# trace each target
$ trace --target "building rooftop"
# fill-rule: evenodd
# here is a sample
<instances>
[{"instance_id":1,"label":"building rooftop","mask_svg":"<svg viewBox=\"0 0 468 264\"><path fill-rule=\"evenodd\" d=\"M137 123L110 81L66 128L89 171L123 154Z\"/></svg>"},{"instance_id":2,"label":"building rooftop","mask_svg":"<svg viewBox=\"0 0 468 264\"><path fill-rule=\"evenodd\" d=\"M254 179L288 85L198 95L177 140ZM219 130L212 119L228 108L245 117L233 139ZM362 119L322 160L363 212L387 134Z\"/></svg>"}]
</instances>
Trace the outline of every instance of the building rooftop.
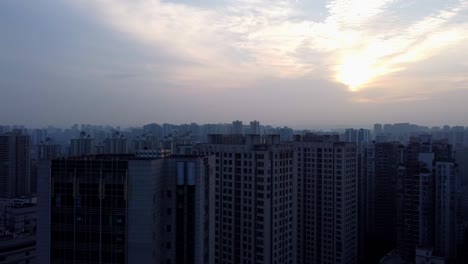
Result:
<instances>
[{"instance_id":1,"label":"building rooftop","mask_svg":"<svg viewBox=\"0 0 468 264\"><path fill-rule=\"evenodd\" d=\"M207 155L172 155L165 157L142 157L138 155L132 154L94 154L96 155L91 155L77 156L60 158L53 161L64 161L68 160L87 161L99 160L114 161L122 161L143 160L155 160L167 158L184 158L182 157L190 158L203 157Z\"/></svg>"},{"instance_id":2,"label":"building rooftop","mask_svg":"<svg viewBox=\"0 0 468 264\"><path fill-rule=\"evenodd\" d=\"M27 208L34 207L37 205L33 203L14 203L16 204L12 204L6 207L15 208Z\"/></svg>"}]
</instances>

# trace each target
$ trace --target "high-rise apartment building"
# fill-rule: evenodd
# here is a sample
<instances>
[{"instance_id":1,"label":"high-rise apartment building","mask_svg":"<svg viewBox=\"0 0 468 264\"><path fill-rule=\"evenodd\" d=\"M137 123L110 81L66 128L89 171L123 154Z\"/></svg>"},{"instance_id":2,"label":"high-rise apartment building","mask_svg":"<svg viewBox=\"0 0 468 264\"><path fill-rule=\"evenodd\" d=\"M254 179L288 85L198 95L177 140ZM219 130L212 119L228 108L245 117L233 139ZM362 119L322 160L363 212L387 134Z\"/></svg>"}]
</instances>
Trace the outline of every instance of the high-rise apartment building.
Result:
<instances>
[{"instance_id":1,"label":"high-rise apartment building","mask_svg":"<svg viewBox=\"0 0 468 264\"><path fill-rule=\"evenodd\" d=\"M457 208L458 206L457 213L457 259L458 263L468 263L468 188L463 188L463 189L458 196L457 203Z\"/></svg>"},{"instance_id":2,"label":"high-rise apartment building","mask_svg":"<svg viewBox=\"0 0 468 264\"><path fill-rule=\"evenodd\" d=\"M454 149L460 149L464 147L465 139L464 140L465 134L465 128L462 126L455 126L451 128L451 137L449 138L450 140L451 145L453 145Z\"/></svg>"},{"instance_id":3,"label":"high-rise apartment building","mask_svg":"<svg viewBox=\"0 0 468 264\"><path fill-rule=\"evenodd\" d=\"M242 121L237 120L232 122L231 134L243 134L243 125Z\"/></svg>"},{"instance_id":4,"label":"high-rise apartment building","mask_svg":"<svg viewBox=\"0 0 468 264\"><path fill-rule=\"evenodd\" d=\"M374 139L378 136L382 134L383 132L383 125L381 124L376 123L375 125L374 123L373 130Z\"/></svg>"},{"instance_id":5,"label":"high-rise apartment building","mask_svg":"<svg viewBox=\"0 0 468 264\"><path fill-rule=\"evenodd\" d=\"M161 241L163 244L161 252L161 263L204 264L214 264L214 206L215 200L214 183L214 157L172 156L174 157L164 159L164 175L162 181L163 188L161 203L161 226L160 231L163 238Z\"/></svg>"},{"instance_id":6,"label":"high-rise apartment building","mask_svg":"<svg viewBox=\"0 0 468 264\"><path fill-rule=\"evenodd\" d=\"M255 120L250 122L250 134L260 135L260 125L259 121L258 121Z\"/></svg>"},{"instance_id":7,"label":"high-rise apartment building","mask_svg":"<svg viewBox=\"0 0 468 264\"><path fill-rule=\"evenodd\" d=\"M130 150L132 153L141 150L157 150L161 147L158 137L154 136L150 134L144 134L133 139L133 143L131 148Z\"/></svg>"},{"instance_id":8,"label":"high-rise apartment building","mask_svg":"<svg viewBox=\"0 0 468 264\"><path fill-rule=\"evenodd\" d=\"M396 241L397 189L398 167L401 160L402 147L399 142L377 143L367 145L366 162L366 173L364 176L364 183L361 190L364 195L365 204L360 213L365 218L363 222L366 240L365 247L367 250L366 255L380 257L389 252L396 247Z\"/></svg>"},{"instance_id":9,"label":"high-rise apartment building","mask_svg":"<svg viewBox=\"0 0 468 264\"><path fill-rule=\"evenodd\" d=\"M294 217L295 205L293 201L293 149L292 145L280 144L278 135L267 136L262 142L259 135L209 135L207 144L201 144L194 146L193 151L201 155L212 155L216 157L215 176L215 223L214 227L215 237L215 263L244 263L248 264L273 263L295 263L294 240Z\"/></svg>"},{"instance_id":10,"label":"high-rise apartment building","mask_svg":"<svg viewBox=\"0 0 468 264\"><path fill-rule=\"evenodd\" d=\"M18 198L22 196L28 196L30 193L30 136L22 133L18 130L14 130L14 131L0 135L0 197L5 198Z\"/></svg>"},{"instance_id":11,"label":"high-rise apartment building","mask_svg":"<svg viewBox=\"0 0 468 264\"><path fill-rule=\"evenodd\" d=\"M90 135L85 132L81 132L79 138L70 140L70 147L69 152L70 156L78 156L89 155L94 153L94 140Z\"/></svg>"},{"instance_id":12,"label":"high-rise apartment building","mask_svg":"<svg viewBox=\"0 0 468 264\"><path fill-rule=\"evenodd\" d=\"M458 166L459 184L463 187L468 187L468 148L463 148L465 149L459 149L455 150L455 160Z\"/></svg>"},{"instance_id":13,"label":"high-rise apartment building","mask_svg":"<svg viewBox=\"0 0 468 264\"><path fill-rule=\"evenodd\" d=\"M197 156L182 156L163 159L142 159L127 155L97 155L41 162L39 174L38 263L210 263L212 250L209 228L213 223L211 182L214 162L212 158Z\"/></svg>"},{"instance_id":14,"label":"high-rise apartment building","mask_svg":"<svg viewBox=\"0 0 468 264\"><path fill-rule=\"evenodd\" d=\"M457 195L460 191L458 178L458 174L456 172L456 164L452 161L437 161L435 164L435 240L435 252L446 259L454 259L456 255L457 231Z\"/></svg>"},{"instance_id":15,"label":"high-rise apartment building","mask_svg":"<svg viewBox=\"0 0 468 264\"><path fill-rule=\"evenodd\" d=\"M355 143L359 146L360 146L365 143L370 142L371 138L370 133L371 135L370 130L360 128L362 129L346 129L344 134L343 137L343 141L347 142L351 142Z\"/></svg>"},{"instance_id":16,"label":"high-rise apartment building","mask_svg":"<svg viewBox=\"0 0 468 264\"><path fill-rule=\"evenodd\" d=\"M112 136L111 138L106 138L104 141L104 146L103 153L106 154L124 154L128 153L127 146L127 139L119 132L115 132Z\"/></svg>"},{"instance_id":17,"label":"high-rise apartment building","mask_svg":"<svg viewBox=\"0 0 468 264\"><path fill-rule=\"evenodd\" d=\"M358 216L358 202L357 195L358 189L356 144L352 143L340 142L338 136L319 136L310 135L296 136L294 144L294 173L297 178L297 228L296 240L297 258L296 263L335 264L347 263L352 264L357 262L358 232L357 228Z\"/></svg>"},{"instance_id":18,"label":"high-rise apartment building","mask_svg":"<svg viewBox=\"0 0 468 264\"><path fill-rule=\"evenodd\" d=\"M415 251L417 246L426 247L431 247L434 243L434 238L433 189L433 175L432 171L433 167L434 155L430 150L430 145L417 142L411 142L405 149L402 162L398 169L397 190L397 243L399 252L404 260L409 261L413 261L415 257Z\"/></svg>"},{"instance_id":19,"label":"high-rise apartment building","mask_svg":"<svg viewBox=\"0 0 468 264\"><path fill-rule=\"evenodd\" d=\"M144 126L143 127L143 131L144 129L145 133L149 133L152 136L159 137L157 138L162 138L163 134L162 130L162 126L158 124L154 123L150 124L148 124Z\"/></svg>"},{"instance_id":20,"label":"high-rise apartment building","mask_svg":"<svg viewBox=\"0 0 468 264\"><path fill-rule=\"evenodd\" d=\"M460 182L457 171L457 165L453 158L452 147L446 140L432 141L431 137L424 136L417 138L411 138L410 142L404 149L399 169L397 185L397 248L402 258L406 261L415 261L415 254L420 254L421 250L429 250L433 258L443 261L453 261L457 254L457 241L461 240L462 232L457 225L464 222L459 211L461 199ZM416 259L421 259L419 255Z\"/></svg>"},{"instance_id":21,"label":"high-rise apartment building","mask_svg":"<svg viewBox=\"0 0 468 264\"><path fill-rule=\"evenodd\" d=\"M49 160L56 159L62 156L61 149L62 149L60 144L54 144L50 138L46 138L45 140L40 142L37 146L37 159L40 160Z\"/></svg>"}]
</instances>

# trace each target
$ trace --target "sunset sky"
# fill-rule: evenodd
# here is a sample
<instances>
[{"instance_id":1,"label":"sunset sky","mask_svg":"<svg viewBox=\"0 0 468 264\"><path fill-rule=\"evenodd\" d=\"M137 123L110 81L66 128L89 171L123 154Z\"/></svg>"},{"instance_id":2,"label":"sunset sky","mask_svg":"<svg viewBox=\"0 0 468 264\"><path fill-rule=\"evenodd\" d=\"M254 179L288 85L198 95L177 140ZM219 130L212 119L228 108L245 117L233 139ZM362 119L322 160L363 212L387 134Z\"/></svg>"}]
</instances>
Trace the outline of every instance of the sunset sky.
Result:
<instances>
[{"instance_id":1,"label":"sunset sky","mask_svg":"<svg viewBox=\"0 0 468 264\"><path fill-rule=\"evenodd\" d=\"M256 119L264 123L297 127L322 127L342 125L369 125L376 122L409 122L431 125L457 124L468 125L468 1L450 0L290 0L131 0L1 0L0 8L0 124L51 125L67 125L75 123L87 123L119 125L139 125L147 123L226 122L237 119L246 121Z\"/></svg>"}]
</instances>

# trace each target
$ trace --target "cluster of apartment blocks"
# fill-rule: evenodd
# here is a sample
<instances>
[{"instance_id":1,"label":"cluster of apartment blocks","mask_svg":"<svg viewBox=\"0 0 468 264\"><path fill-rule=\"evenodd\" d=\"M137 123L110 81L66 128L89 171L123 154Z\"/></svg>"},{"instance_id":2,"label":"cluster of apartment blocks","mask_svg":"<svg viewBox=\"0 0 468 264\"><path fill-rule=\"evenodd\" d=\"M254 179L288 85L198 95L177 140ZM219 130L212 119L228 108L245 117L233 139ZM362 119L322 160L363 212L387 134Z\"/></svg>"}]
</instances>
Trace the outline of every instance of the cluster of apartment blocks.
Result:
<instances>
[{"instance_id":1,"label":"cluster of apartment blocks","mask_svg":"<svg viewBox=\"0 0 468 264\"><path fill-rule=\"evenodd\" d=\"M362 232L364 244L363 248L377 252L382 256L382 250L393 251L382 259L379 263L465 263L467 259L465 251L467 241L465 236L467 220L466 216L459 215L468 209L462 206L464 194L467 190L467 185L463 184L467 176L467 170L459 168L458 163L463 164L467 162L467 156L456 150L445 140L434 140L429 136L412 137L406 146L398 142L377 142L369 143L364 154L366 175L361 179L365 181L360 192L364 201L364 205L360 211L364 228Z\"/></svg>"},{"instance_id":2,"label":"cluster of apartment blocks","mask_svg":"<svg viewBox=\"0 0 468 264\"><path fill-rule=\"evenodd\" d=\"M353 143L339 142L337 137L298 136L294 142L280 142L279 136L241 135L210 135L208 143L194 146L192 156L175 156L157 159L139 158L129 155L98 155L54 160L42 163L39 170L38 263L68 263L72 261L79 263L131 263L135 261L153 263L357 263L357 178L356 149Z\"/></svg>"},{"instance_id":3,"label":"cluster of apartment blocks","mask_svg":"<svg viewBox=\"0 0 468 264\"><path fill-rule=\"evenodd\" d=\"M361 251L370 248L361 240L367 232L393 238L393 244L406 261L415 260L415 253L426 247L438 256L453 254L456 239L452 236L463 236L454 227L456 207L461 205L452 203L458 185L457 168L449 155L444 154L446 145L422 140L406 146L393 142L369 143L365 131L360 131L354 135L350 130L350 143L340 142L337 136L307 134L295 137L293 142L280 142L279 136L241 135L210 135L206 144L195 145L191 151L197 156L176 156L156 159L149 156L117 155L99 155L67 158L41 163L39 175L38 257L38 263L98 262L103 263L132 263L136 261L163 263L360 263Z\"/></svg>"}]
</instances>

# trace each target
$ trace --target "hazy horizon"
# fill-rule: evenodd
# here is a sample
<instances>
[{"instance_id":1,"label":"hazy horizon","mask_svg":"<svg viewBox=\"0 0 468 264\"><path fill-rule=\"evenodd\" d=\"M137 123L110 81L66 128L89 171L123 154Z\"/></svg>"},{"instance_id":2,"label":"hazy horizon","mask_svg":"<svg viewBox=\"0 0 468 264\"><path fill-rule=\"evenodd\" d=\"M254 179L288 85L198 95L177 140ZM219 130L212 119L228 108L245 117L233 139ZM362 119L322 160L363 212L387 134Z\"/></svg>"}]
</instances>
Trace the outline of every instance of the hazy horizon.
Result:
<instances>
[{"instance_id":1,"label":"hazy horizon","mask_svg":"<svg viewBox=\"0 0 468 264\"><path fill-rule=\"evenodd\" d=\"M445 125L447 125L451 127L460 126L468 128L468 127L462 124L436 124L432 125L409 122L381 123L365 124L350 124L352 125L334 124L329 125L311 124L294 125L282 124L264 123L260 121L260 126L271 126L275 128L280 128L287 127L295 130L328 131L335 131L344 130L349 128L356 129L368 129L373 130L374 124L379 124L383 125L388 124L394 125L395 124L408 123L412 125L416 125L429 128L438 127L442 129ZM121 131L124 130L136 128L141 128L146 125L155 123L161 125L166 123L177 126L195 123L200 126L205 125L231 125L233 121L220 121L218 122L210 122L206 123L194 122L176 123L172 122L150 122L142 124L129 125L121 124L94 123L72 123L63 125L45 124L32 125L18 124L0 124L0 126L10 126L10 128L19 127L23 127L27 129L46 129L50 127L54 128L65 129L71 128L74 125L78 125L81 129L81 125L100 126L105 127L120 128ZM252 120L242 120L244 127L248 127Z\"/></svg>"},{"instance_id":2,"label":"hazy horizon","mask_svg":"<svg viewBox=\"0 0 468 264\"><path fill-rule=\"evenodd\" d=\"M431 126L468 125L468 76L468 46L464 45L468 36L468 1L452 0L443 1L425 0L422 6L419 1L383 0L324 0L320 1L282 0L140 0L136 1L114 0L53 0L31 1L5 0L0 2L0 88L0 124L68 126L75 123L84 123L135 126L150 123L210 123L258 120L263 124L296 127L354 127L365 124L406 122Z\"/></svg>"}]
</instances>

